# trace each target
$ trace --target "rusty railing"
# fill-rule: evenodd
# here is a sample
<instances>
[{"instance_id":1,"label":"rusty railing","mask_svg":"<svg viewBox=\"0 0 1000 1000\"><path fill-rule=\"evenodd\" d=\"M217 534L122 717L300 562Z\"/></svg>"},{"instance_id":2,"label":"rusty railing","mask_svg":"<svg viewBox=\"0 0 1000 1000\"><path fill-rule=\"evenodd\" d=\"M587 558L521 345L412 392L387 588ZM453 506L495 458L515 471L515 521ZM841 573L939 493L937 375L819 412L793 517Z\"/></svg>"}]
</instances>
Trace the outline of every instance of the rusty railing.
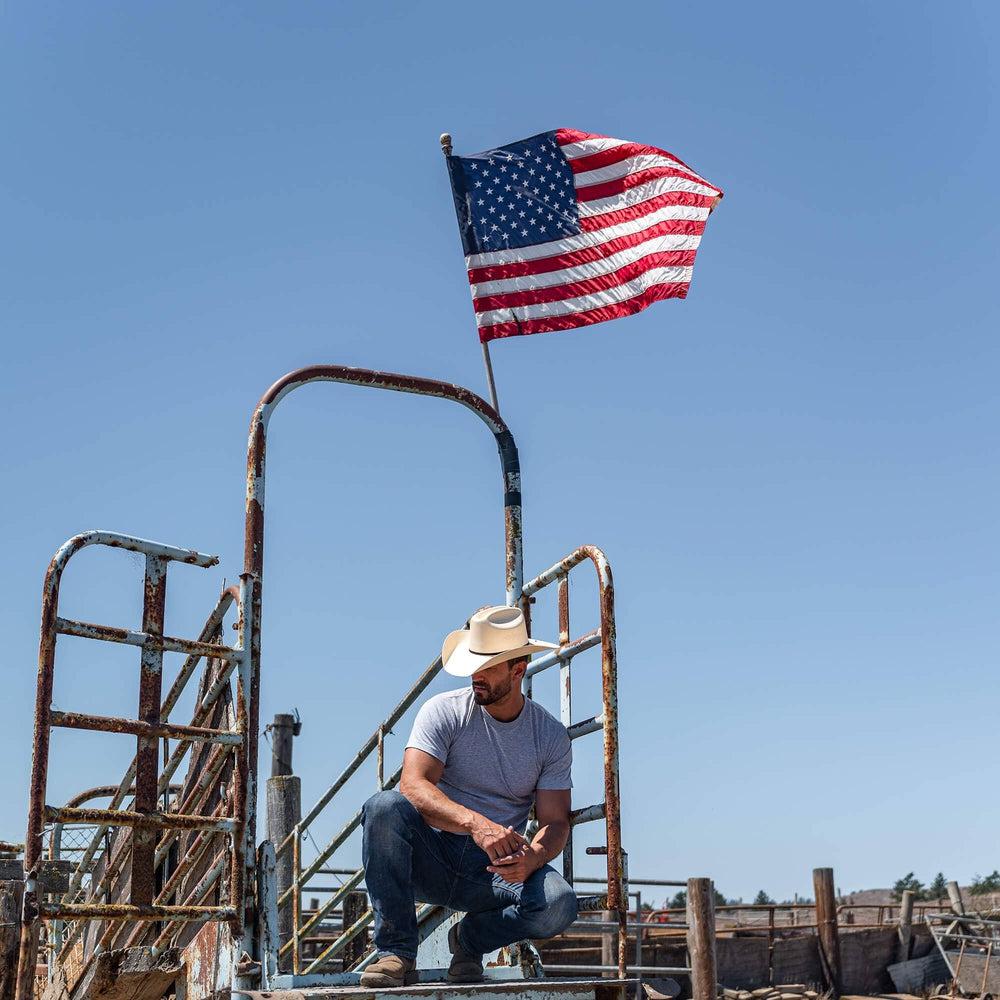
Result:
<instances>
[{"instance_id":1,"label":"rusty railing","mask_svg":"<svg viewBox=\"0 0 1000 1000\"><path fill-rule=\"evenodd\" d=\"M245 785L233 782L231 815L220 806L209 815L197 812L228 757L245 758L247 721L248 661L243 652L242 615L239 642L234 648L220 643L222 620L235 599L243 599L234 587L224 592L196 641L164 634L167 564L173 560L207 568L217 564L218 558L112 532L92 531L71 538L57 552L49 565L44 584L25 857L26 881L17 986L17 1000L32 998L40 921L54 922L53 945L63 958L91 921L108 921L95 953L109 946L127 925L133 927L130 943L140 937L151 922L163 922L155 945L162 947L176 924L220 919L240 928L243 900ZM57 711L51 706L57 638L60 634L139 647L140 671L138 718L132 719ZM141 632L59 617L59 593L63 572L70 559L84 547L99 544L144 555L144 594ZM136 737L136 755L105 809L83 808L80 801L59 807L45 804L51 731L55 727L131 735ZM206 846L218 833L229 837L233 849L222 849L209 874L182 903L166 903L168 889L176 888L178 871L157 894L156 877L171 842L184 831L196 831ZM38 879L46 824L50 826L50 851L64 824L92 826L94 831L61 898L45 901ZM199 705L190 726L171 723L168 716L203 657L220 663L220 673ZM193 744L210 744L213 756L194 790L173 810L169 799L160 807L161 798L170 793L170 780ZM204 725L234 670L237 674L236 729L228 730ZM100 880L84 886L110 829L129 829L113 858L105 852ZM188 654L175 681L161 704L162 663L165 651ZM225 869L230 873L228 903L214 906L203 903ZM129 902L113 901L110 888L129 862ZM159 741L177 741L177 747L160 772L158 759ZM188 871L202 854L197 840L177 870ZM63 941L62 921L74 922ZM131 808L121 808L131 794Z\"/></svg>"}]
</instances>

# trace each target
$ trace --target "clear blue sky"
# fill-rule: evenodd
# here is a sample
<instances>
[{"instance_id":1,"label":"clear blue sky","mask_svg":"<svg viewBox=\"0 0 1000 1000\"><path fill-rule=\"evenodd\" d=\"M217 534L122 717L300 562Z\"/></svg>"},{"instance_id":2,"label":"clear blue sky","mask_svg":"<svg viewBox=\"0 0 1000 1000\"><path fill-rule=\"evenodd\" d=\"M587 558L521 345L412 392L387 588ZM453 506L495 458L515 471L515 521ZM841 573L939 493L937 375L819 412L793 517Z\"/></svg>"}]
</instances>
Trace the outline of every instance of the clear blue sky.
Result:
<instances>
[{"instance_id":1,"label":"clear blue sky","mask_svg":"<svg viewBox=\"0 0 1000 1000\"><path fill-rule=\"evenodd\" d=\"M690 298L583 331L520 338L494 346L502 407L521 445L529 575L586 541L605 547L618 580L625 839L635 874L712 875L726 895L809 893L812 867L832 864L843 889L885 884L909 870L964 879L997 866L998 804L986 741L994 738L998 703L997 240L997 9L988 3L764 4L391 5L309 3L6 4L1 13L4 154L0 166L4 524L0 601L4 670L0 837L23 837L41 576L54 548L76 531L101 526L221 554L221 570L173 569L167 628L193 635L223 578L240 572L245 431L252 406L271 380L302 364L326 361L430 375L486 391L438 135L451 130L457 152L475 151L561 125L644 141L676 152L727 193L703 241ZM472 416L439 402L319 385L287 400L272 423L262 717L298 706L305 724L296 754L311 803L449 631L479 604L502 599L500 498L495 448ZM135 712L136 652L70 640L62 645L54 700L59 707L113 713ZM140 566L126 555L85 553L66 576L64 614L126 626L139 623ZM133 748L126 737L57 734L49 801L118 777ZM581 753L578 805L594 794L592 749ZM574 590L578 629L592 626L590 581ZM579 671L580 712L592 707L597 689ZM354 801L375 784L366 770Z\"/></svg>"}]
</instances>

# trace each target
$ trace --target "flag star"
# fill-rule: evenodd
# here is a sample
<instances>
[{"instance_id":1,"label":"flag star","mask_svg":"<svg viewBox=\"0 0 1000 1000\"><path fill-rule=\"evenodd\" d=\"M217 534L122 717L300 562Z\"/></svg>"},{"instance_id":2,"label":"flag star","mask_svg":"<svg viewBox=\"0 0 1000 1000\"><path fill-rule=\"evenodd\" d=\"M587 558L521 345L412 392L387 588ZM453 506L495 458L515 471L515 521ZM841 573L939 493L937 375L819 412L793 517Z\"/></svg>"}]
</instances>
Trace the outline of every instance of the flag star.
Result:
<instances>
[{"instance_id":1,"label":"flag star","mask_svg":"<svg viewBox=\"0 0 1000 1000\"><path fill-rule=\"evenodd\" d=\"M550 199L550 195L546 194L544 197L544 201L548 203Z\"/></svg>"},{"instance_id":2,"label":"flag star","mask_svg":"<svg viewBox=\"0 0 1000 1000\"><path fill-rule=\"evenodd\" d=\"M532 176L534 176L536 172L534 168L531 168L529 171L529 175Z\"/></svg>"},{"instance_id":3,"label":"flag star","mask_svg":"<svg viewBox=\"0 0 1000 1000\"><path fill-rule=\"evenodd\" d=\"M549 213L547 216L547 220L550 221L552 221L554 217L553 217L552 213Z\"/></svg>"},{"instance_id":4,"label":"flag star","mask_svg":"<svg viewBox=\"0 0 1000 1000\"><path fill-rule=\"evenodd\" d=\"M499 226L495 224L491 226L492 231L496 231L499 230Z\"/></svg>"},{"instance_id":5,"label":"flag star","mask_svg":"<svg viewBox=\"0 0 1000 1000\"><path fill-rule=\"evenodd\" d=\"M500 218L501 221L506 221L507 217L506 214L501 214L499 218Z\"/></svg>"},{"instance_id":6,"label":"flag star","mask_svg":"<svg viewBox=\"0 0 1000 1000\"><path fill-rule=\"evenodd\" d=\"M478 205L481 206L484 204L484 199L480 198L479 200L478 198Z\"/></svg>"},{"instance_id":7,"label":"flag star","mask_svg":"<svg viewBox=\"0 0 1000 1000\"><path fill-rule=\"evenodd\" d=\"M495 162L493 158L491 158L493 157L489 158L488 162L490 166L493 166Z\"/></svg>"},{"instance_id":8,"label":"flag star","mask_svg":"<svg viewBox=\"0 0 1000 1000\"><path fill-rule=\"evenodd\" d=\"M489 179L490 175L488 171L484 171L483 176L484 178Z\"/></svg>"},{"instance_id":9,"label":"flag star","mask_svg":"<svg viewBox=\"0 0 1000 1000\"><path fill-rule=\"evenodd\" d=\"M482 186L482 182L480 180L476 180L475 183L475 187L478 188Z\"/></svg>"},{"instance_id":10,"label":"flag star","mask_svg":"<svg viewBox=\"0 0 1000 1000\"><path fill-rule=\"evenodd\" d=\"M493 188L487 188L487 189L486 193L489 195L493 193Z\"/></svg>"},{"instance_id":11,"label":"flag star","mask_svg":"<svg viewBox=\"0 0 1000 1000\"><path fill-rule=\"evenodd\" d=\"M506 172L507 168L506 164L501 164L500 168L501 172Z\"/></svg>"},{"instance_id":12,"label":"flag star","mask_svg":"<svg viewBox=\"0 0 1000 1000\"><path fill-rule=\"evenodd\" d=\"M523 218L526 214L523 210L519 212L519 217Z\"/></svg>"},{"instance_id":13,"label":"flag star","mask_svg":"<svg viewBox=\"0 0 1000 1000\"><path fill-rule=\"evenodd\" d=\"M519 175L517 173L513 173L512 176L512 180L515 181L517 180Z\"/></svg>"},{"instance_id":14,"label":"flag star","mask_svg":"<svg viewBox=\"0 0 1000 1000\"><path fill-rule=\"evenodd\" d=\"M523 192L519 190L516 194L517 199L520 200L523 196Z\"/></svg>"},{"instance_id":15,"label":"flag star","mask_svg":"<svg viewBox=\"0 0 1000 1000\"><path fill-rule=\"evenodd\" d=\"M486 218L482 218L480 221L480 225L484 227L488 224L488 220Z\"/></svg>"},{"instance_id":16,"label":"flag star","mask_svg":"<svg viewBox=\"0 0 1000 1000\"><path fill-rule=\"evenodd\" d=\"M543 162L541 156L535 156L535 161L540 164Z\"/></svg>"},{"instance_id":17,"label":"flag star","mask_svg":"<svg viewBox=\"0 0 1000 1000\"><path fill-rule=\"evenodd\" d=\"M508 205L509 208L513 210L515 207L515 206L513 202L509 202Z\"/></svg>"},{"instance_id":18,"label":"flag star","mask_svg":"<svg viewBox=\"0 0 1000 1000\"><path fill-rule=\"evenodd\" d=\"M509 192L510 191L512 190L512 186L509 184L505 186L505 190Z\"/></svg>"},{"instance_id":19,"label":"flag star","mask_svg":"<svg viewBox=\"0 0 1000 1000\"><path fill-rule=\"evenodd\" d=\"M528 234L528 230L526 229L522 229L521 232L523 236L527 236Z\"/></svg>"},{"instance_id":20,"label":"flag star","mask_svg":"<svg viewBox=\"0 0 1000 1000\"><path fill-rule=\"evenodd\" d=\"M551 190L555 190L556 186L555 183L550 183L549 186Z\"/></svg>"},{"instance_id":21,"label":"flag star","mask_svg":"<svg viewBox=\"0 0 1000 1000\"><path fill-rule=\"evenodd\" d=\"M537 196L540 192L540 188L536 187L532 189L534 194Z\"/></svg>"},{"instance_id":22,"label":"flag star","mask_svg":"<svg viewBox=\"0 0 1000 1000\"><path fill-rule=\"evenodd\" d=\"M473 161L470 165L471 169L475 170L479 168L477 163Z\"/></svg>"}]
</instances>

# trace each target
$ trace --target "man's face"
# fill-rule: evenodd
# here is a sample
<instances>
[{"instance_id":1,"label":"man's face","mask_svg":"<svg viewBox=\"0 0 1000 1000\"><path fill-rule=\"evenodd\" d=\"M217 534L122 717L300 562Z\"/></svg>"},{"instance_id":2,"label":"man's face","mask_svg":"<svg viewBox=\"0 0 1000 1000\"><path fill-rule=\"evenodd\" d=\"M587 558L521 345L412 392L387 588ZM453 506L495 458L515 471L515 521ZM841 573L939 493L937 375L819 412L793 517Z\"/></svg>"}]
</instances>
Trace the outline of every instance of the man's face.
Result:
<instances>
[{"instance_id":1,"label":"man's face","mask_svg":"<svg viewBox=\"0 0 1000 1000\"><path fill-rule=\"evenodd\" d=\"M519 685L527 664L527 657L500 663L476 672L471 678L474 697L477 704L485 706L493 704L508 696L514 688L515 684Z\"/></svg>"}]
</instances>

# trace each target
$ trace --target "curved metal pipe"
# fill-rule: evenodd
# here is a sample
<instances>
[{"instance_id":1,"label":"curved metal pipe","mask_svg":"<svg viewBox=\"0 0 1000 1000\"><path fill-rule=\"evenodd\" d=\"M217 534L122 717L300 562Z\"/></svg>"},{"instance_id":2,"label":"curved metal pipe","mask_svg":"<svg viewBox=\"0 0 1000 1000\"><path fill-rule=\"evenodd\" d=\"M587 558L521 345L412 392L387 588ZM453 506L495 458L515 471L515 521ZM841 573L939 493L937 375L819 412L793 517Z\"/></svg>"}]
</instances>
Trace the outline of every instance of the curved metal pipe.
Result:
<instances>
[{"instance_id":1,"label":"curved metal pipe","mask_svg":"<svg viewBox=\"0 0 1000 1000\"><path fill-rule=\"evenodd\" d=\"M504 421L488 403L469 389L433 379L338 365L314 365L288 373L272 385L261 398L251 417L248 440L244 568L241 579L243 616L240 647L245 651L245 661L241 666L242 697L238 699L238 711L245 711L246 755L237 754L237 813L245 817L243 828L236 833L243 840L235 852L230 882L241 893L246 879L251 877L257 797L256 784L259 723L260 643L264 546L265 468L268 423L278 403L295 389L313 382L331 382L452 400L474 413L487 426L496 439L501 465L504 497L506 601L513 606L520 600L522 580L522 527L519 459L513 436ZM251 914L244 912L244 926Z\"/></svg>"}]
</instances>

